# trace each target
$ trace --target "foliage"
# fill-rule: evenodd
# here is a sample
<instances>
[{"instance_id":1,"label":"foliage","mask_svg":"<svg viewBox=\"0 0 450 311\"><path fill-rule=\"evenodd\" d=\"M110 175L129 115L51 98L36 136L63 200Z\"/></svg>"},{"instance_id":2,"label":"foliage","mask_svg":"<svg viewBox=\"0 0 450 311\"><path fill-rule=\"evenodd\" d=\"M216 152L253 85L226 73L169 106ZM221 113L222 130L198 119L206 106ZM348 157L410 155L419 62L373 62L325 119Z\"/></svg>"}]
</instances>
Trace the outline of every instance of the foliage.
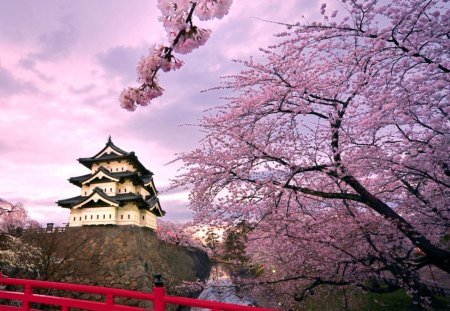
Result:
<instances>
[{"instance_id":1,"label":"foliage","mask_svg":"<svg viewBox=\"0 0 450 311\"><path fill-rule=\"evenodd\" d=\"M178 69L183 65L183 61L176 58L173 53L187 54L206 43L209 38L211 31L208 29L203 29L195 25L193 20L194 16L203 21L215 18L219 19L227 14L233 0L180 0L176 1L170 0L158 0L158 7L162 14L160 20L166 29L168 38L170 42L169 46L161 45L156 45L151 48L148 56L142 57L137 67L138 81L142 85L138 87L129 87L122 91L120 98L121 107L130 111L134 111L138 105L144 106L148 105L151 100L162 95L163 89L159 84L157 73L161 70L165 72L173 71Z\"/></svg>"},{"instance_id":2,"label":"foliage","mask_svg":"<svg viewBox=\"0 0 450 311\"><path fill-rule=\"evenodd\" d=\"M205 238L205 246L211 251L212 255L213 258L217 257L221 248L221 243L219 239L219 235L216 233L214 228L208 228Z\"/></svg>"},{"instance_id":3,"label":"foliage","mask_svg":"<svg viewBox=\"0 0 450 311\"><path fill-rule=\"evenodd\" d=\"M41 264L37 266L39 275L41 280L46 280L59 281L72 272L68 268L74 258L82 257L83 249L92 237L84 237L86 236L75 237L70 231L60 232L56 230L51 233L39 229L37 230L27 230L25 234L23 235L22 240L30 246L39 249L39 261Z\"/></svg>"},{"instance_id":4,"label":"foliage","mask_svg":"<svg viewBox=\"0 0 450 311\"><path fill-rule=\"evenodd\" d=\"M21 239L21 238L3 234L1 237L0 258L0 268L1 272L9 276L29 277L40 277L40 267L42 267L42 254L39 248L28 244Z\"/></svg>"},{"instance_id":5,"label":"foliage","mask_svg":"<svg viewBox=\"0 0 450 311\"><path fill-rule=\"evenodd\" d=\"M223 259L231 261L235 261L238 263L246 263L249 261L249 257L246 254L246 245L248 241L248 235L252 227L246 222L244 221L239 223L235 226L229 228L224 232L223 251Z\"/></svg>"},{"instance_id":6,"label":"foliage","mask_svg":"<svg viewBox=\"0 0 450 311\"><path fill-rule=\"evenodd\" d=\"M400 0L392 2L354 0L342 2L343 10L328 13L325 4L321 6L322 22L287 25L287 31L278 35L282 42L263 51L266 58L265 62L242 61L243 71L226 79L223 88L233 91L234 96L200 122L206 135L198 148L180 156L186 167L173 186L189 188L192 208L199 223L234 223L244 220L257 224L249 238L249 255L266 266L263 282L272 288L287 307L291 307L308 296L313 289L326 285L345 286L352 284L369 291L381 291L366 285L366 279L371 278L388 285L383 291L393 291L403 287L413 298L413 302L424 307L429 304L430 293L417 271L429 264L450 273L450 253L442 238L449 229L450 181L449 156L450 134L449 71L450 66L449 47L450 11L445 1Z\"/></svg>"}]
</instances>

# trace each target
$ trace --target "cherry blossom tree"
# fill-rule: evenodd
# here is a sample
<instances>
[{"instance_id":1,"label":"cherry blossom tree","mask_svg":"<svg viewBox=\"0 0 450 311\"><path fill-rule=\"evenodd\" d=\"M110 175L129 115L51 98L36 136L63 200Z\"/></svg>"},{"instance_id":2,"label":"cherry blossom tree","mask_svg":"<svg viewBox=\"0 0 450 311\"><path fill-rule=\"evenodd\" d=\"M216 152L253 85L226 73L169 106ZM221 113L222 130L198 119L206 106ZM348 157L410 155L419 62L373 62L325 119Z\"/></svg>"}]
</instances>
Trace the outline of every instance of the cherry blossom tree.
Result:
<instances>
[{"instance_id":1,"label":"cherry blossom tree","mask_svg":"<svg viewBox=\"0 0 450 311\"><path fill-rule=\"evenodd\" d=\"M27 228L37 228L41 226L34 220L30 218L26 210L21 203L12 203L7 201L0 198L0 232L8 234L13 233L19 229L19 230Z\"/></svg>"},{"instance_id":2,"label":"cherry blossom tree","mask_svg":"<svg viewBox=\"0 0 450 311\"><path fill-rule=\"evenodd\" d=\"M196 212L196 221L210 224L217 222L235 224L240 221L248 221L255 226L250 238L249 253L266 267L264 284L276 284L273 290L285 295L285 304L304 299L314 288L324 285L346 286L352 284L371 291L390 291L404 287L412 296L416 305L427 306L430 293L421 271L425 266L450 273L450 253L448 249L450 190L449 49L450 11L446 0L406 0L392 1L358 0L342 1L340 10L329 12L325 3L320 9L323 19L319 22L289 24L286 31L278 35L280 43L263 50L265 60L260 63L250 60L240 62L245 68L238 74L226 78L222 87L234 93L227 102L203 118L200 125L206 134L198 148L179 157L186 165L173 186L190 188L191 208ZM368 286L368 279L375 281L378 286Z\"/></svg>"},{"instance_id":3,"label":"cherry blossom tree","mask_svg":"<svg viewBox=\"0 0 450 311\"><path fill-rule=\"evenodd\" d=\"M188 223L181 224L168 221L158 221L158 225L157 232L158 238L163 241L171 244L183 246L190 246L199 248L203 249L204 247L202 242L200 238L196 237L194 228Z\"/></svg>"},{"instance_id":4,"label":"cherry blossom tree","mask_svg":"<svg viewBox=\"0 0 450 311\"><path fill-rule=\"evenodd\" d=\"M32 229L41 227L35 220L31 219L23 205L19 203L12 203L0 198L0 270L4 273L10 276L17 276L15 275L25 276L36 275L36 272L41 264L40 257L41 253L39 248L31 245L22 240L20 236L23 234L23 229Z\"/></svg>"},{"instance_id":5,"label":"cherry blossom tree","mask_svg":"<svg viewBox=\"0 0 450 311\"><path fill-rule=\"evenodd\" d=\"M158 0L157 3L162 15L160 19L166 30L170 44L166 45L156 45L151 48L148 56L142 57L137 67L138 82L142 84L138 87L129 87L123 90L119 98L122 108L132 111L136 109L137 105L144 106L148 105L152 99L159 97L163 94L163 88L160 86L157 75L159 71L167 72L179 69L184 63L173 55L174 53L187 54L205 44L209 38L211 31L207 29L200 28L194 24L194 16L203 21L215 18L219 19L227 14L233 0Z\"/></svg>"}]
</instances>

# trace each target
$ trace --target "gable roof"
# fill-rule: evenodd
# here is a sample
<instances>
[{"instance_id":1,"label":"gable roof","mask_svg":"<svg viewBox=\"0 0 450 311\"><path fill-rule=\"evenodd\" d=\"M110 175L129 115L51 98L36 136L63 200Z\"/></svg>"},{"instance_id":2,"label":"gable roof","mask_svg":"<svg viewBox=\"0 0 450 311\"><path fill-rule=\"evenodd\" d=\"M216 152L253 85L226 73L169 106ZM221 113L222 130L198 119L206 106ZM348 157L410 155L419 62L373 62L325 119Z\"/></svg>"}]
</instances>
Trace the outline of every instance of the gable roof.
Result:
<instances>
[{"instance_id":1,"label":"gable roof","mask_svg":"<svg viewBox=\"0 0 450 311\"><path fill-rule=\"evenodd\" d=\"M110 136L104 148L99 151L98 153L91 157L81 158L78 159L79 162L91 170L93 164L99 163L107 161L115 161L126 160L133 164L142 174L148 174L153 175L153 173L144 166L138 159L134 152L127 152L122 149L117 147L112 141Z\"/></svg>"},{"instance_id":2,"label":"gable roof","mask_svg":"<svg viewBox=\"0 0 450 311\"><path fill-rule=\"evenodd\" d=\"M110 137L109 135L108 140L104 148L101 150L95 155L91 158L97 158L101 157L102 153L106 151L108 148L109 147L118 155L128 155L129 153L118 147L112 142L111 135Z\"/></svg>"},{"instance_id":3,"label":"gable roof","mask_svg":"<svg viewBox=\"0 0 450 311\"><path fill-rule=\"evenodd\" d=\"M79 196L63 200L60 200L56 202L56 203L62 207L70 208L74 207L83 203L85 204L91 200L94 196L98 195L104 201L108 204L116 206L120 203L115 200L114 201L114 197L110 197L103 192L103 190L97 187L93 191L89 196Z\"/></svg>"},{"instance_id":4,"label":"gable roof","mask_svg":"<svg viewBox=\"0 0 450 311\"><path fill-rule=\"evenodd\" d=\"M110 180L113 181L118 182L119 180L119 178L112 176L110 172L106 169L104 167L100 167L93 175L80 183L83 184L88 184L95 180L96 179L103 179L103 177L105 177Z\"/></svg>"}]
</instances>

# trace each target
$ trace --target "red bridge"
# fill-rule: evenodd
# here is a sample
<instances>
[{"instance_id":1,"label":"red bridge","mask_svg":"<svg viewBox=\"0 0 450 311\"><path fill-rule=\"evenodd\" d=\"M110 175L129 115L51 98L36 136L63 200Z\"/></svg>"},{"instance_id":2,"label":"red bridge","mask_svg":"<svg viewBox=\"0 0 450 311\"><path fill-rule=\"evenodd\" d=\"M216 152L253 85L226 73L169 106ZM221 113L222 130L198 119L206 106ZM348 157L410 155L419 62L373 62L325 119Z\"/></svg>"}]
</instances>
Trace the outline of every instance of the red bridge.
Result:
<instances>
[{"instance_id":1,"label":"red bridge","mask_svg":"<svg viewBox=\"0 0 450 311\"><path fill-rule=\"evenodd\" d=\"M0 311L37 310L32 308L32 304L41 304L54 307L61 307L61 311L68 311L72 308L87 310L106 311L146 311L150 310L159 311L166 311L166 304L195 307L209 309L213 311L277 311L273 309L262 308L210 301L181 297L167 295L160 278L161 276L157 275L155 285L152 293L85 285L43 281L22 279L6 278L0 272L0 285L13 285L13 287L21 287L22 291L15 291L0 289L0 307ZM102 297L102 301L98 301L82 299L68 298L60 296L39 294L32 292L36 289L42 289L93 294L98 295ZM129 298L144 301L152 301L153 305L153 309L146 309L138 307L127 306L122 304L116 303L116 298ZM3 304L9 301L19 301L21 306L14 306Z\"/></svg>"}]
</instances>

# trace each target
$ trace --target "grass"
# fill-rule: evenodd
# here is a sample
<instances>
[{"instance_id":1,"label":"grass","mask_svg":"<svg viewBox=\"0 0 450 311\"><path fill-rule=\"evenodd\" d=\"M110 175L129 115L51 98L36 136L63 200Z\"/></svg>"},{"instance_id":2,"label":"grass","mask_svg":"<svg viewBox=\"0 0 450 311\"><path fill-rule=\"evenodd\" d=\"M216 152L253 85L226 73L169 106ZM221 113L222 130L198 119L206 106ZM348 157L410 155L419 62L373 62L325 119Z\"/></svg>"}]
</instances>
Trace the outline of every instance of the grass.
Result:
<instances>
[{"instance_id":1,"label":"grass","mask_svg":"<svg viewBox=\"0 0 450 311\"><path fill-rule=\"evenodd\" d=\"M400 311L409 310L412 301L405 291L401 289L391 293L382 294L368 293L362 291L356 288L328 288L308 298L305 304L305 310L312 311L325 311L346 310L351 311L355 310L378 311L393 310Z\"/></svg>"},{"instance_id":2,"label":"grass","mask_svg":"<svg viewBox=\"0 0 450 311\"><path fill-rule=\"evenodd\" d=\"M368 310L373 311L382 311L387 310L398 311L409 310L409 306L411 305L412 301L411 296L410 298L402 288L394 292L381 294L373 293L366 293L365 295L367 299L367 303Z\"/></svg>"},{"instance_id":3,"label":"grass","mask_svg":"<svg viewBox=\"0 0 450 311\"><path fill-rule=\"evenodd\" d=\"M344 288L330 288L318 291L312 296L308 297L305 303L304 310L311 311L341 311L339 310L354 311L360 310L369 311L406 311L411 310L412 299L406 293L402 288L398 290L390 293L379 294L375 293L367 293L355 288ZM439 311L450 310L450 297L438 296L434 296L435 300L433 306L433 310Z\"/></svg>"}]
</instances>

